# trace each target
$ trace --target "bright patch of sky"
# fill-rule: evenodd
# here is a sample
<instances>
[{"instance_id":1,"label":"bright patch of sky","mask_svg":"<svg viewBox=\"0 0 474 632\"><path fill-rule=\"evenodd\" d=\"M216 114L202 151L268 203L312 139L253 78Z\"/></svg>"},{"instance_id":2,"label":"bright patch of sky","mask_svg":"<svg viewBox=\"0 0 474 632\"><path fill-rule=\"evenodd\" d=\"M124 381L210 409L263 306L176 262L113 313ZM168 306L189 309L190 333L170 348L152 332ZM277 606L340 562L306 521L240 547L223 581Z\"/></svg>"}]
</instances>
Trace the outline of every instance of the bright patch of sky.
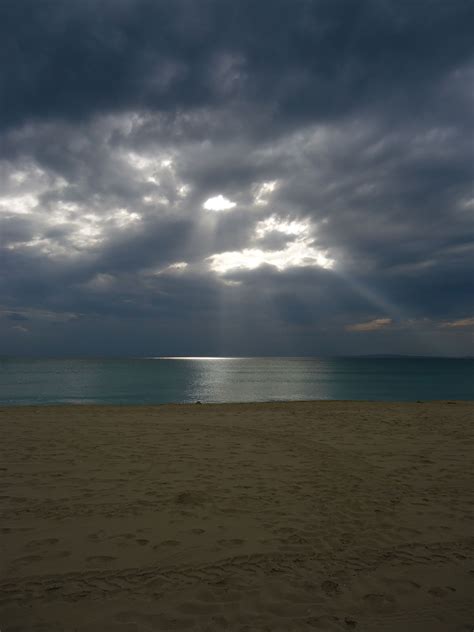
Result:
<instances>
[{"instance_id":1,"label":"bright patch of sky","mask_svg":"<svg viewBox=\"0 0 474 632\"><path fill-rule=\"evenodd\" d=\"M308 222L295 220L290 221L282 219L275 215L273 215L259 222L258 221L255 231L255 236L259 239L265 237L268 233L275 232L279 232L291 236L308 235L310 228Z\"/></svg>"},{"instance_id":2,"label":"bright patch of sky","mask_svg":"<svg viewBox=\"0 0 474 632\"><path fill-rule=\"evenodd\" d=\"M284 249L277 251L266 251L255 248L247 248L241 251L230 252L226 252L214 255L208 258L211 265L211 269L219 274L225 274L230 271L239 269L244 270L253 270L265 264L274 266L281 271L291 267L300 267L317 266L329 269L333 267L334 261L328 257L325 253L319 251L305 243L299 242L293 242Z\"/></svg>"},{"instance_id":3,"label":"bright patch of sky","mask_svg":"<svg viewBox=\"0 0 474 632\"><path fill-rule=\"evenodd\" d=\"M281 271L291 267L306 267L317 266L329 269L333 267L335 262L331 259L326 251L317 249L313 244L313 240L310 233L311 228L308 222L294 220L290 221L281 219L277 215L273 215L257 223L255 230L255 236L257 240L262 239L269 233L278 232L288 235L289 240L285 247L279 250L266 250L257 247L244 249L240 251L234 251L219 253L208 257L211 269L219 274L224 274L233 270L252 270L266 264L274 266Z\"/></svg>"},{"instance_id":4,"label":"bright patch of sky","mask_svg":"<svg viewBox=\"0 0 474 632\"><path fill-rule=\"evenodd\" d=\"M236 206L236 203L232 201L220 194L216 196L208 199L204 202L203 207L204 209L219 212L230 210Z\"/></svg>"},{"instance_id":5,"label":"bright patch of sky","mask_svg":"<svg viewBox=\"0 0 474 632\"><path fill-rule=\"evenodd\" d=\"M269 202L269 198L278 186L278 180L264 182L258 186L255 192L254 199L254 203L259 206L267 206Z\"/></svg>"}]
</instances>

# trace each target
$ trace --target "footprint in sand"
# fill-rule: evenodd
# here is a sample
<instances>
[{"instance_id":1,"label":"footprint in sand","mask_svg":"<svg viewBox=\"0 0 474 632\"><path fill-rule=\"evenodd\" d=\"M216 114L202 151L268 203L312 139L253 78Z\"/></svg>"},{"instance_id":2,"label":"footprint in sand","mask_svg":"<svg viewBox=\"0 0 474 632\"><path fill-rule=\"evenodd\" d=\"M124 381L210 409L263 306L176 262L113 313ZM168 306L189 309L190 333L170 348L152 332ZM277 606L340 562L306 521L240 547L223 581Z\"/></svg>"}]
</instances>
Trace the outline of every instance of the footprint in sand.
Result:
<instances>
[{"instance_id":1,"label":"footprint in sand","mask_svg":"<svg viewBox=\"0 0 474 632\"><path fill-rule=\"evenodd\" d=\"M450 586L442 587L436 586L428 589L428 593L434 597L437 598L443 598L447 597L450 593L455 592L456 592L456 589Z\"/></svg>"},{"instance_id":2,"label":"footprint in sand","mask_svg":"<svg viewBox=\"0 0 474 632\"><path fill-rule=\"evenodd\" d=\"M282 527L277 529L276 528L276 533L285 535L286 534L292 534L296 532L296 529L291 527Z\"/></svg>"},{"instance_id":3,"label":"footprint in sand","mask_svg":"<svg viewBox=\"0 0 474 632\"><path fill-rule=\"evenodd\" d=\"M14 563L27 564L40 561L43 559L42 556L36 555L28 555L30 556L25 556L18 558L14 559Z\"/></svg>"},{"instance_id":4,"label":"footprint in sand","mask_svg":"<svg viewBox=\"0 0 474 632\"><path fill-rule=\"evenodd\" d=\"M402 594L409 594L417 591L421 588L420 584L410 580L398 579L387 579L386 581L387 585L397 593Z\"/></svg>"},{"instance_id":5,"label":"footprint in sand","mask_svg":"<svg viewBox=\"0 0 474 632\"><path fill-rule=\"evenodd\" d=\"M94 533L88 534L87 539L91 541L98 541L103 539L106 534L103 530L99 531Z\"/></svg>"},{"instance_id":6,"label":"footprint in sand","mask_svg":"<svg viewBox=\"0 0 474 632\"><path fill-rule=\"evenodd\" d=\"M93 564L99 564L110 563L116 560L116 558L112 556L102 555L98 555L100 556L91 556L86 558L86 562Z\"/></svg>"},{"instance_id":7,"label":"footprint in sand","mask_svg":"<svg viewBox=\"0 0 474 632\"><path fill-rule=\"evenodd\" d=\"M152 548L156 549L161 547L162 546L169 546L174 547L180 545L180 542L176 540L167 540L162 542L158 545L156 545Z\"/></svg>"},{"instance_id":8,"label":"footprint in sand","mask_svg":"<svg viewBox=\"0 0 474 632\"><path fill-rule=\"evenodd\" d=\"M110 540L130 540L135 538L135 535L132 533L122 533L124 534L120 534L114 535L109 537Z\"/></svg>"},{"instance_id":9,"label":"footprint in sand","mask_svg":"<svg viewBox=\"0 0 474 632\"><path fill-rule=\"evenodd\" d=\"M215 610L215 606L210 602L189 601L181 603L178 607L179 612L185 615L206 615L213 613Z\"/></svg>"},{"instance_id":10,"label":"footprint in sand","mask_svg":"<svg viewBox=\"0 0 474 632\"><path fill-rule=\"evenodd\" d=\"M332 628L338 620L335 616L324 615L322 616L314 616L308 617L304 620L308 625L315 628L319 630L324 630Z\"/></svg>"},{"instance_id":11,"label":"footprint in sand","mask_svg":"<svg viewBox=\"0 0 474 632\"><path fill-rule=\"evenodd\" d=\"M385 612L392 609L396 602L394 598L390 595L382 593L373 593L369 594L366 594L363 598L366 603L376 612L384 613Z\"/></svg>"},{"instance_id":12,"label":"footprint in sand","mask_svg":"<svg viewBox=\"0 0 474 632\"><path fill-rule=\"evenodd\" d=\"M222 539L217 542L223 546L239 546L243 545L245 541L241 539L237 538L233 539Z\"/></svg>"},{"instance_id":13,"label":"footprint in sand","mask_svg":"<svg viewBox=\"0 0 474 632\"><path fill-rule=\"evenodd\" d=\"M140 630L169 630L167 629L175 630L186 629L194 627L195 622L193 618L176 616L172 618L168 618L164 615L154 614L147 614L142 612L132 611L119 612L114 618L119 624L131 624L136 626Z\"/></svg>"},{"instance_id":14,"label":"footprint in sand","mask_svg":"<svg viewBox=\"0 0 474 632\"><path fill-rule=\"evenodd\" d=\"M40 540L33 540L29 542L25 545L25 549L31 551L46 547L52 546L58 543L60 539L54 538L47 538Z\"/></svg>"},{"instance_id":15,"label":"footprint in sand","mask_svg":"<svg viewBox=\"0 0 474 632\"><path fill-rule=\"evenodd\" d=\"M356 620L349 617L347 617L344 619L345 625L352 629L353 629L357 626L357 622Z\"/></svg>"},{"instance_id":16,"label":"footprint in sand","mask_svg":"<svg viewBox=\"0 0 474 632\"><path fill-rule=\"evenodd\" d=\"M191 491L186 491L188 492L183 492L179 494L175 497L175 502L180 505L188 505L193 506L200 505L204 503L206 499L206 497L203 493L199 492Z\"/></svg>"}]
</instances>

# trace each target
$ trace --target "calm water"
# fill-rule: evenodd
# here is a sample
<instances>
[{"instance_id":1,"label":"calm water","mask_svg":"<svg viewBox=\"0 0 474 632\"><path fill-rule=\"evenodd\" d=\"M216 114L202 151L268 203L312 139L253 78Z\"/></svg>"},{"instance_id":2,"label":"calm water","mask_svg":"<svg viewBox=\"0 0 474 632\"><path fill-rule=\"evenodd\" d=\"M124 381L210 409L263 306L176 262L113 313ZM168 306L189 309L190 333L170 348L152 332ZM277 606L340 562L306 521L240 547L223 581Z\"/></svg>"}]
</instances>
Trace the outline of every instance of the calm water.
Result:
<instances>
[{"instance_id":1,"label":"calm water","mask_svg":"<svg viewBox=\"0 0 474 632\"><path fill-rule=\"evenodd\" d=\"M443 399L474 399L474 359L403 359L349 358L345 359L287 358L233 358L223 359L0 359L0 404L95 403L130 404L177 402L220 402L327 399L392 400Z\"/></svg>"}]
</instances>

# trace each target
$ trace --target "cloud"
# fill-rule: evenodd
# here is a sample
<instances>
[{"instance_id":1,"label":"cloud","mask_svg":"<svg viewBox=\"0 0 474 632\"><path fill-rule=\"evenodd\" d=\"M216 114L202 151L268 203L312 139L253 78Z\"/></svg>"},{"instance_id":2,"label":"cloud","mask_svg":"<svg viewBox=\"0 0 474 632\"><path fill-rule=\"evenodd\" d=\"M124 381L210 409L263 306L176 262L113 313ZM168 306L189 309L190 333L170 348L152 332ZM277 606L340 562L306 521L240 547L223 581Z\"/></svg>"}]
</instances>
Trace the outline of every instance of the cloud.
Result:
<instances>
[{"instance_id":1,"label":"cloud","mask_svg":"<svg viewBox=\"0 0 474 632\"><path fill-rule=\"evenodd\" d=\"M213 102L219 105L238 102L250 110L271 106L275 119L294 120L338 116L357 107L384 103L387 108L409 107L409 101L428 98L438 79L461 66L472 51L471 32L474 11L469 0L458 0L455 5L430 1L398 5L367 0L352 6L343 0L304 0L251 3L226 0L207 0L197 5L190 0L165 1L137 0L62 3L58 1L28 0L19 6L6 2L1 9L2 38L7 60L2 71L2 105L0 113L3 126L16 126L29 119L62 118L79 121L91 115L128 110L186 111Z\"/></svg>"},{"instance_id":2,"label":"cloud","mask_svg":"<svg viewBox=\"0 0 474 632\"><path fill-rule=\"evenodd\" d=\"M346 326L346 331L359 332L378 331L386 328L391 326L393 322L391 318L379 318L366 322L362 323L358 323Z\"/></svg>"},{"instance_id":3,"label":"cloud","mask_svg":"<svg viewBox=\"0 0 474 632\"><path fill-rule=\"evenodd\" d=\"M465 318L456 320L450 322L442 323L441 326L443 328L453 329L466 328L470 328L474 327L474 316L469 318Z\"/></svg>"},{"instance_id":4,"label":"cloud","mask_svg":"<svg viewBox=\"0 0 474 632\"><path fill-rule=\"evenodd\" d=\"M333 0L260 2L133 0L63 3L56 0L25 0L21 6L4 2L0 8L0 32L6 53L0 73L0 287L4 312L28 318L30 350L70 353L86 342L98 352L161 353L257 353L361 353L365 343L351 332L378 330L376 351L458 353L473 348L465 315L473 312L474 223L472 214L474 49L472 40L473 8L471 1L399 3ZM13 353L18 347L9 338L12 316L0 320L0 343ZM388 326L409 322L432 323L428 326Z\"/></svg>"}]
</instances>

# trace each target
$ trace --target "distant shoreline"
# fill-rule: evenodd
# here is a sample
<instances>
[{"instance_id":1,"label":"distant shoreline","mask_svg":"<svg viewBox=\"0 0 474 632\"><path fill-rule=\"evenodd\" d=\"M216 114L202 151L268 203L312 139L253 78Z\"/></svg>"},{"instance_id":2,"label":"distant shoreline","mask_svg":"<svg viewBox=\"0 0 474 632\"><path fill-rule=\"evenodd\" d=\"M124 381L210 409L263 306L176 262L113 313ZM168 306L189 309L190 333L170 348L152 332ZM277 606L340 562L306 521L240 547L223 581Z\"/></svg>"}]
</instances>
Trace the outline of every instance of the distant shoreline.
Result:
<instances>
[{"instance_id":1,"label":"distant shoreline","mask_svg":"<svg viewBox=\"0 0 474 632\"><path fill-rule=\"evenodd\" d=\"M416 404L474 405L474 399L468 399L448 400L444 399L418 400L352 400L308 399L306 400L282 400L250 401L208 402L204 401L188 402L140 403L131 403L115 404L109 403L67 402L30 404L6 404L0 403L0 410L21 408L22 409L67 408L86 407L102 409L148 408L181 407L193 407L197 406L210 407L233 407L237 406L248 407L288 406L309 405L325 405L340 404L375 405L383 407L390 404L410 406Z\"/></svg>"}]
</instances>

